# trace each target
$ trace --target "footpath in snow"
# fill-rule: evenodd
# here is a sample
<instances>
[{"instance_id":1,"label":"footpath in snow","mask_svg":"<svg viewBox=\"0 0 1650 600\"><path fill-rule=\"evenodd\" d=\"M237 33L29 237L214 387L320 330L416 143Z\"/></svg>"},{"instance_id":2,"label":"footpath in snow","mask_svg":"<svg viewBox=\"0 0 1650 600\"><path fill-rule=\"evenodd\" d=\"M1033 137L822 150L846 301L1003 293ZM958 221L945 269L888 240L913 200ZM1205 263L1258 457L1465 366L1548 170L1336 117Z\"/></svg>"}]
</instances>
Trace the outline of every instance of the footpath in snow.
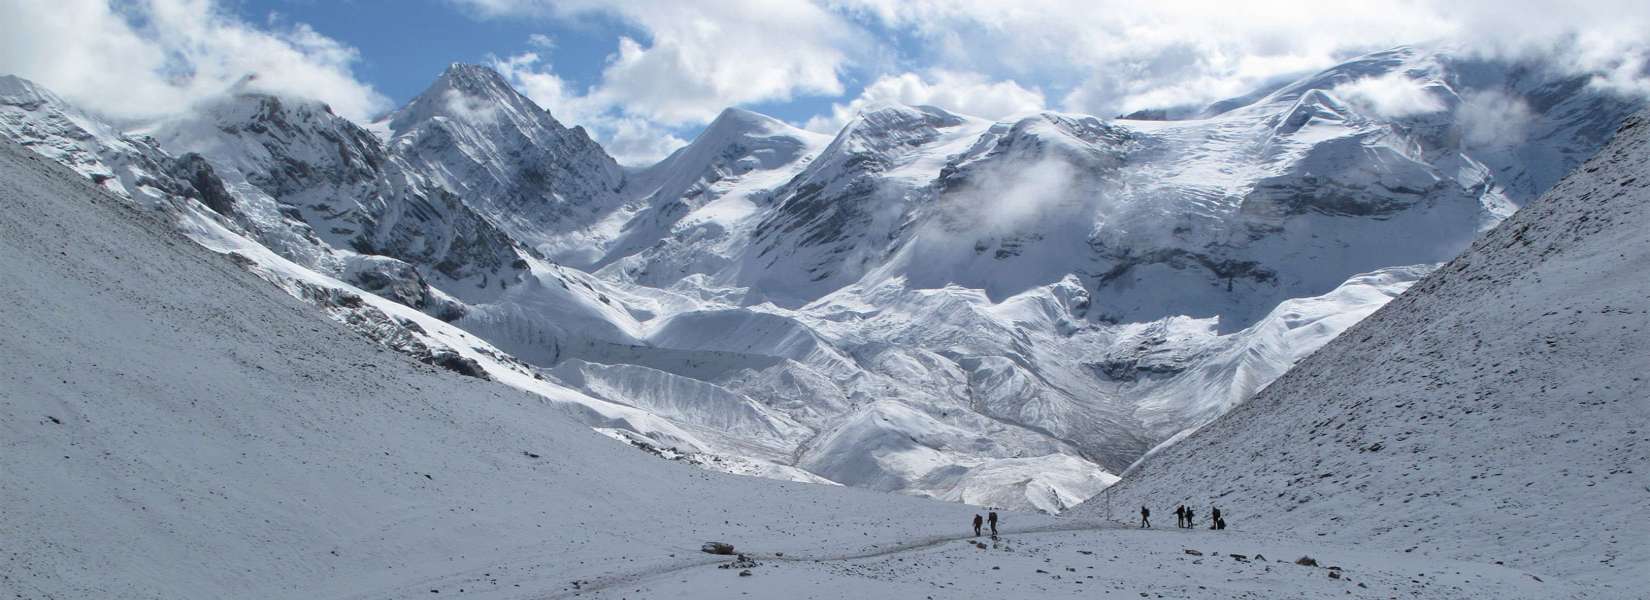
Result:
<instances>
[{"instance_id":1,"label":"footpath in snow","mask_svg":"<svg viewBox=\"0 0 1650 600\"><path fill-rule=\"evenodd\" d=\"M999 538L969 536L924 538L892 546L834 553L811 547L788 552L758 547L741 559L726 557L696 560L614 579L573 583L549 598L923 598L1255 598L1524 598L1593 597L1586 588L1503 566L1389 552L1231 530L1218 532L1169 526L1146 530L1118 524L1077 521L1023 530L1006 529ZM1317 564L1297 564L1304 557Z\"/></svg>"}]
</instances>

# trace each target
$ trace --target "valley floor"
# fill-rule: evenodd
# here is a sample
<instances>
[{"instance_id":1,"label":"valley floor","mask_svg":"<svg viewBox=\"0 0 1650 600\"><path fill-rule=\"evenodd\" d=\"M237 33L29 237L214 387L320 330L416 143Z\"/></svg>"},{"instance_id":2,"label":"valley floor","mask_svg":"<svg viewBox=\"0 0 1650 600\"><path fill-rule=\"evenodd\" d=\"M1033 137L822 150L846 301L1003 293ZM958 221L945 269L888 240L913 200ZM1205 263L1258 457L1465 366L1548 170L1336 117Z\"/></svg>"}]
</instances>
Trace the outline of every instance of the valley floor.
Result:
<instances>
[{"instance_id":1,"label":"valley floor","mask_svg":"<svg viewBox=\"0 0 1650 600\"><path fill-rule=\"evenodd\" d=\"M1218 532L1162 526L1148 530L1117 524L1065 519L1020 530L1007 527L998 539L965 535L915 538L901 542L826 549L805 543L749 549L753 565L730 558L695 553L590 579L572 580L550 596L500 588L498 584L479 579L433 583L431 591L503 598L1013 598L1465 598L1618 598L1629 593L1598 582L1569 582L1504 566L1448 560L1420 554L1398 553L1233 530ZM1318 567L1294 564L1302 556L1316 559Z\"/></svg>"}]
</instances>

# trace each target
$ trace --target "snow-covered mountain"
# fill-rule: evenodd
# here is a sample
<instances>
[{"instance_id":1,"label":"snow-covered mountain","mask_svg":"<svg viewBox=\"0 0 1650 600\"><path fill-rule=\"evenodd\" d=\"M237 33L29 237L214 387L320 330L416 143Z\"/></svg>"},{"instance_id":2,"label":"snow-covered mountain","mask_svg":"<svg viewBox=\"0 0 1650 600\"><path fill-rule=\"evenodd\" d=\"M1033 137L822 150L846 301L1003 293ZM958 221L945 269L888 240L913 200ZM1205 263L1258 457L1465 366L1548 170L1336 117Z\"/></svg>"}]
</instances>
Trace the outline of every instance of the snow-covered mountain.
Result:
<instances>
[{"instance_id":1,"label":"snow-covered mountain","mask_svg":"<svg viewBox=\"0 0 1650 600\"><path fill-rule=\"evenodd\" d=\"M612 578L640 565L661 567L691 559L706 539L730 539L744 548L855 548L959 529L975 508L830 486L801 485L709 473L632 450L589 430L540 396L419 365L340 326L315 319L315 310L242 270L243 259L201 249L177 232L171 215L143 210L8 140L0 144L0 300L5 301L6 360L0 360L0 415L4 415L0 529L19 550L0 564L0 591L19 598L165 597L170 598L400 598L464 592L494 598L540 597L578 588L569 581ZM1021 527L1050 522L1033 515L1014 515ZM553 385L547 395L576 396Z\"/></svg>"},{"instance_id":2,"label":"snow-covered mountain","mask_svg":"<svg viewBox=\"0 0 1650 600\"><path fill-rule=\"evenodd\" d=\"M633 177L627 186L627 195L637 198L648 208L631 220L599 264L602 275L652 287L667 287L688 277L727 271L752 238L772 202L773 192L797 176L829 142L828 137L794 127L774 118L737 108L728 108L710 123L691 143Z\"/></svg>"},{"instance_id":3,"label":"snow-covered mountain","mask_svg":"<svg viewBox=\"0 0 1650 600\"><path fill-rule=\"evenodd\" d=\"M521 280L527 264L514 242L453 194L436 185L387 152L373 135L317 102L286 99L250 91L238 90L208 101L184 115L147 129L166 150L204 155L238 198L235 211L244 215L267 245L300 263L450 319L463 312L456 302L439 296L451 295L466 299L485 298ZM434 279L435 290L424 279Z\"/></svg>"},{"instance_id":4,"label":"snow-covered mountain","mask_svg":"<svg viewBox=\"0 0 1650 600\"><path fill-rule=\"evenodd\" d=\"M391 151L452 192L463 196L468 204L518 240L560 262L578 267L588 266L612 234L610 230L631 216L617 194L625 179L622 169L581 127L567 128L512 87L493 69L475 65L453 64L426 90L404 107L373 124L386 134Z\"/></svg>"},{"instance_id":5,"label":"snow-covered mountain","mask_svg":"<svg viewBox=\"0 0 1650 600\"><path fill-rule=\"evenodd\" d=\"M1234 527L1256 530L1291 530L1398 550L1508 565L1604 584L1603 597L1629 597L1645 590L1650 536L1620 518L1650 510L1644 470L1650 456L1650 280L1644 276L1650 253L1650 113L1629 119L1608 146L1546 193L1392 302L1309 357L1250 400L1196 433L1146 458L1107 493L1115 506L1170 506L1187 501L1198 509L1219 506ZM1096 499L1075 512L1093 515L1104 509Z\"/></svg>"},{"instance_id":6,"label":"snow-covered mountain","mask_svg":"<svg viewBox=\"0 0 1650 600\"><path fill-rule=\"evenodd\" d=\"M7 139L0 143L0 291L7 342L0 365L1 452L0 531L19 549L0 561L0 593L17 598L409 598L686 598L852 596L869 598L939 596L984 600L1008 597L1091 598L1099 594L1217 599L1283 589L1287 597L1454 598L1470 593L1501 598L1598 597L1599 580L1560 580L1538 571L1242 532L1151 532L1088 520L1002 511L1001 537L974 537L965 525L979 508L834 486L804 485L711 473L632 450L565 417L577 392L541 381L532 394L417 364L362 337L357 322L319 322L315 309L266 284L272 267L331 290L343 307L376 307L446 337L445 323L286 262L250 239L210 233L215 221L199 202L166 198L157 212ZM1240 549L1254 560L1188 556L1190 548ZM698 551L705 541L730 542L743 557L712 556ZM1327 570L1259 556L1316 556L1335 566ZM474 354L502 382L514 385L487 355ZM457 348L486 348L484 341L454 337ZM1006 489L984 476L988 492ZM990 572L990 585L970 578Z\"/></svg>"},{"instance_id":7,"label":"snow-covered mountain","mask_svg":"<svg viewBox=\"0 0 1650 600\"><path fill-rule=\"evenodd\" d=\"M319 105L237 88L178 117L129 135L36 92L7 94L0 111L9 135L106 182L125 164L182 164L162 187L186 233L374 339L422 360L538 393L592 427L641 447L736 472L875 488L983 504L1059 511L1095 493L1149 449L1210 422L1452 256L1541 186L1549 171L1577 162L1609 136L1605 124L1637 103L1536 70L1453 58L1447 53L1400 49L1371 56L1177 120L1146 121L1048 113L997 123L927 107L874 105L829 137L744 110L728 109L687 146L648 169L622 170L581 129L565 127L486 68L455 64L411 104L364 129ZM1489 90L1522 102L1524 142L1514 147L1468 126ZM1397 78L1434 98L1421 112L1375 104L1358 87Z\"/></svg>"},{"instance_id":8,"label":"snow-covered mountain","mask_svg":"<svg viewBox=\"0 0 1650 600\"><path fill-rule=\"evenodd\" d=\"M10 75L0 75L0 129L7 137L39 154L71 168L100 186L147 206L159 208L179 198L194 198L221 212L229 213L234 202L208 164L198 155L171 156L151 138L131 135L75 108L61 98L29 81Z\"/></svg>"}]
</instances>

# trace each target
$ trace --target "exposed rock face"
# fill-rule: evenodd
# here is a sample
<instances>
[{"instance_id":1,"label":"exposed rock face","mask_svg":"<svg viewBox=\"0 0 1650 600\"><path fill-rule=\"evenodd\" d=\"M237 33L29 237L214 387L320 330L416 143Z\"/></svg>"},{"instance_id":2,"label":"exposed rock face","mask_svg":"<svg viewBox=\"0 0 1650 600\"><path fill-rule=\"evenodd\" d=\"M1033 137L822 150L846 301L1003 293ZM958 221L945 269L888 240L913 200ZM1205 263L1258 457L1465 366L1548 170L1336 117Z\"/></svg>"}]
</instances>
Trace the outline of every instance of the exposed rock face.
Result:
<instances>
[{"instance_id":1,"label":"exposed rock face","mask_svg":"<svg viewBox=\"0 0 1650 600\"><path fill-rule=\"evenodd\" d=\"M289 258L334 273L341 273L334 249L392 258L417 267L425 277L435 277L448 293L464 298L488 297L488 288L499 289L519 281L525 266L512 240L470 208L458 196L409 169L399 158L389 155L374 135L333 113L325 105L247 92L224 97L191 117L158 126L155 135L169 147L202 153L224 170L238 173L250 189L243 189L249 212L266 217L253 220L266 239L306 238L312 241L302 250L289 244L271 244ZM404 300L428 295L427 291L416 295L398 294Z\"/></svg>"}]
</instances>

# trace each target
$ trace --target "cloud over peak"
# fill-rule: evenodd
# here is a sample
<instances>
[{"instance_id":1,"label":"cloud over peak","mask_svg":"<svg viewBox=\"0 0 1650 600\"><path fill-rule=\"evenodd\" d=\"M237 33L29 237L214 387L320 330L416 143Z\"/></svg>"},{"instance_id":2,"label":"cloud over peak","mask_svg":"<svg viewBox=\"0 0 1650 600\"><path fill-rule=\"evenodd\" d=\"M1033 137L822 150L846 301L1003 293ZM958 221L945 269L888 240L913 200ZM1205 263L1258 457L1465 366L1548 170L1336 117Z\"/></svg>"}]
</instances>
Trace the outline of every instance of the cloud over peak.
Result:
<instances>
[{"instance_id":1,"label":"cloud over peak","mask_svg":"<svg viewBox=\"0 0 1650 600\"><path fill-rule=\"evenodd\" d=\"M389 100L371 86L358 80L350 69L360 59L357 51L302 24L288 24L274 18L260 28L224 14L209 0L145 0L113 6L100 1L0 3L0 46L0 73L13 73L39 82L78 105L118 119L145 119L172 113L205 96L221 93L252 74L252 85L262 90L324 101L340 114L361 121L390 107Z\"/></svg>"}]
</instances>

